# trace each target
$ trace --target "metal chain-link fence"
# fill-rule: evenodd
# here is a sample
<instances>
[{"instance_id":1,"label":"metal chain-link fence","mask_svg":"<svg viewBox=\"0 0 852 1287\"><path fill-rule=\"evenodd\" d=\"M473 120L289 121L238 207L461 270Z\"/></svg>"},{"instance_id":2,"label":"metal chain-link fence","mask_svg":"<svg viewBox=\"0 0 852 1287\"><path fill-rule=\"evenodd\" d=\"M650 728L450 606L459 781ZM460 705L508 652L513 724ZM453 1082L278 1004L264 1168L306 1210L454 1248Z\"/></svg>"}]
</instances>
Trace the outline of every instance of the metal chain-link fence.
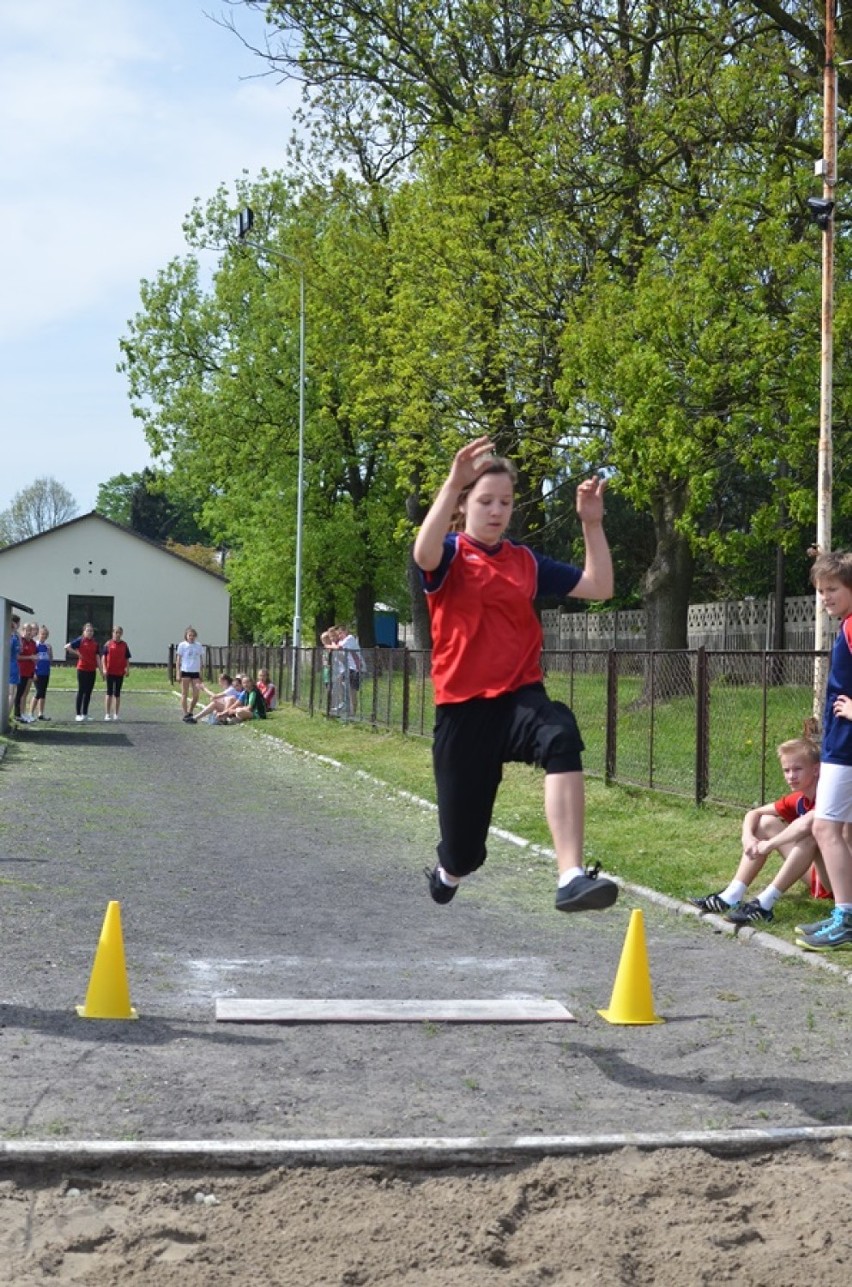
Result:
<instances>
[{"instance_id":1,"label":"metal chain-link fence","mask_svg":"<svg viewBox=\"0 0 852 1287\"><path fill-rule=\"evenodd\" d=\"M781 789L776 752L777 744L800 735L813 712L815 678L824 672L824 654L801 652L694 651L546 651L543 658L548 693L573 709L585 742L584 765L587 773L611 782L672 793L694 799L749 807ZM277 685L283 711L289 702L310 713L431 738L434 719L429 652L404 648L361 650L361 665L356 669L341 650L239 647L207 649L208 678L220 671L253 673L265 667Z\"/></svg>"}]
</instances>

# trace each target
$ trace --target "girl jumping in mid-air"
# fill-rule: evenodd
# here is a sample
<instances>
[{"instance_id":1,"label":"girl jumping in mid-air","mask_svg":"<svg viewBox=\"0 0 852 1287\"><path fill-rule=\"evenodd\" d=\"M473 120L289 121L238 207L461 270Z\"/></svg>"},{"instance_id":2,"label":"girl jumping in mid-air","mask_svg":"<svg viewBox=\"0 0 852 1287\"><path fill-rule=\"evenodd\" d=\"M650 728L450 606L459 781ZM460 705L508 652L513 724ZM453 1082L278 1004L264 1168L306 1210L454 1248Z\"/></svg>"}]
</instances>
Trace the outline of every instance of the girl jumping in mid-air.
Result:
<instances>
[{"instance_id":1,"label":"girl jumping in mid-air","mask_svg":"<svg viewBox=\"0 0 852 1287\"><path fill-rule=\"evenodd\" d=\"M603 528L605 482L598 478L584 481L577 490L577 510L586 544L584 569L547 558L505 537L514 506L515 467L508 460L494 456L491 440L482 436L457 452L449 474L417 535L413 551L426 593L432 628L432 678L436 704L433 756L440 826L437 864L426 872L432 900L445 905L452 900L462 879L485 863L488 831L504 762L517 761L541 765L545 772L544 803L559 870L555 907L567 912L607 908L617 900L618 886L583 864L584 792L581 759L583 745L573 713L564 703L550 700L544 688L540 659L544 639L533 605L538 596L561 595L584 599L609 599L613 592L612 561Z\"/></svg>"}]
</instances>

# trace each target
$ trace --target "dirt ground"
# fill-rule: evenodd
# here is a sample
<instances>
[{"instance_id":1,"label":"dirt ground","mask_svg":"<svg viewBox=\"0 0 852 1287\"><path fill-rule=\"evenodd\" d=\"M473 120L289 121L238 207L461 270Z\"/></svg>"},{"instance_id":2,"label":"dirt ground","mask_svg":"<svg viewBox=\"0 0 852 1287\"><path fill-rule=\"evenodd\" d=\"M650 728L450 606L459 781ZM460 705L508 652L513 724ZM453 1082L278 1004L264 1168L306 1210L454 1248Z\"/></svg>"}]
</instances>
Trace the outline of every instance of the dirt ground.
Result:
<instances>
[{"instance_id":1,"label":"dirt ground","mask_svg":"<svg viewBox=\"0 0 852 1287\"><path fill-rule=\"evenodd\" d=\"M485 869L447 909L430 904L420 868L433 857L434 815L246 729L183 726L167 699L132 696L122 724L77 726L57 708L54 725L23 731L0 767L0 1268L5 1283L366 1284L435 1285L737 1282L785 1287L814 1273L828 1285L842 1282L851 1229L850 1136L739 1156L714 1148L637 1149L480 1167L294 1166L254 1168L88 1165L73 1153L73 1141L259 1141L415 1139L716 1132L720 1140L743 1128L847 1127L852 1119L849 983L835 975L722 935L625 892L611 913L566 918L552 911L552 878L545 862L497 840ZM559 998L577 1019L570 1024L217 1025L214 1000L224 997ZM107 902L120 901L129 986L138 1021L79 1019ZM666 1023L637 1027L604 1023L632 907L642 906L655 1007ZM14 1159L8 1146L62 1140L72 1151L66 1162L35 1165Z\"/></svg>"}]
</instances>

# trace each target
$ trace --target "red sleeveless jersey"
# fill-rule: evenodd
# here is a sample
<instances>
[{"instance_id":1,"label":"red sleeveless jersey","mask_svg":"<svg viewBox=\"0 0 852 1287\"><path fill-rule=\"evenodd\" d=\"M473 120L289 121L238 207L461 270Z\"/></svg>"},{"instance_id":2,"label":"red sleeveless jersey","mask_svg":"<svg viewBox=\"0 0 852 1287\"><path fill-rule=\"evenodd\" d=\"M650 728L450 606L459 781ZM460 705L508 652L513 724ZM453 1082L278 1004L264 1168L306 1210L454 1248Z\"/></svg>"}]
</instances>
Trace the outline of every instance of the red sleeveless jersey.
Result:
<instances>
[{"instance_id":1,"label":"red sleeveless jersey","mask_svg":"<svg viewBox=\"0 0 852 1287\"><path fill-rule=\"evenodd\" d=\"M458 703L478 697L495 697L543 680L540 659L543 643L541 627L533 605L539 595L567 595L580 579L581 571L572 565L556 562L508 539L493 547L484 546L463 533L451 533L445 538L442 562L433 572L421 572L431 618L432 638L432 680L436 704Z\"/></svg>"}]
</instances>

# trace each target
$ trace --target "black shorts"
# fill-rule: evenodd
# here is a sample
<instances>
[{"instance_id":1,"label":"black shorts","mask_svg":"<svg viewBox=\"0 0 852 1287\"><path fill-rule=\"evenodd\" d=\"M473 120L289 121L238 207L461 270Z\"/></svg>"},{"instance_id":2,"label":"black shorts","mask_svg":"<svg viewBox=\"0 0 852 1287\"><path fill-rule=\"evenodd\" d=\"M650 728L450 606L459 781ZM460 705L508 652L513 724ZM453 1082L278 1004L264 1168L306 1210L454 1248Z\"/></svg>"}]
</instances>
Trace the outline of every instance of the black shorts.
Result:
<instances>
[{"instance_id":1,"label":"black shorts","mask_svg":"<svg viewBox=\"0 0 852 1287\"><path fill-rule=\"evenodd\" d=\"M479 698L463 703L442 705L437 708L433 745L433 757L441 834L437 855L448 873L461 877L480 867L486 858L486 839L504 763L513 761L539 765L548 773L581 772L583 743L573 712L562 702L551 700L540 683L496 698Z\"/></svg>"},{"instance_id":2,"label":"black shorts","mask_svg":"<svg viewBox=\"0 0 852 1287\"><path fill-rule=\"evenodd\" d=\"M121 675L111 675L107 674L106 678L107 696L112 697L120 697L121 691L125 676Z\"/></svg>"},{"instance_id":3,"label":"black shorts","mask_svg":"<svg viewBox=\"0 0 852 1287\"><path fill-rule=\"evenodd\" d=\"M189 672L181 671L181 679L200 679L201 677L200 672Z\"/></svg>"},{"instance_id":4,"label":"black shorts","mask_svg":"<svg viewBox=\"0 0 852 1287\"><path fill-rule=\"evenodd\" d=\"M352 690L356 691L360 688L361 678L360 672L353 670L349 670L349 685Z\"/></svg>"},{"instance_id":5,"label":"black shorts","mask_svg":"<svg viewBox=\"0 0 852 1287\"><path fill-rule=\"evenodd\" d=\"M50 674L45 675L36 675L34 678L35 696L36 700L40 700L44 698L50 681Z\"/></svg>"}]
</instances>

